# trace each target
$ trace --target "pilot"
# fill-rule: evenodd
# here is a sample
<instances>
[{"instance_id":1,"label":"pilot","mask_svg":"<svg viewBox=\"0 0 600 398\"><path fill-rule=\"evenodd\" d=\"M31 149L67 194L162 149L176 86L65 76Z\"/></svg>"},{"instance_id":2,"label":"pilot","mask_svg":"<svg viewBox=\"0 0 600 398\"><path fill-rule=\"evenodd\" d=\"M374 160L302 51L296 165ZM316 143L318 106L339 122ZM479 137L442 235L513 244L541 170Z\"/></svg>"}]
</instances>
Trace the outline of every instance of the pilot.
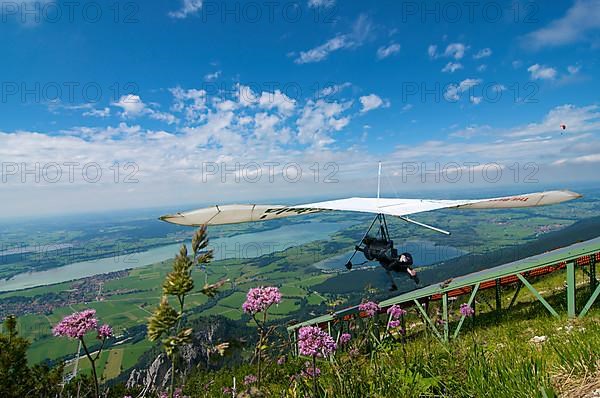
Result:
<instances>
[{"instance_id":1,"label":"pilot","mask_svg":"<svg viewBox=\"0 0 600 398\"><path fill-rule=\"evenodd\" d=\"M376 260L388 271L401 272L407 272L414 281L418 284L417 272L412 268L413 262L412 254L406 252L399 255L397 249L393 247L393 240L378 239L367 235L363 241L365 248L357 246L356 250L363 252L367 260L371 261Z\"/></svg>"}]
</instances>

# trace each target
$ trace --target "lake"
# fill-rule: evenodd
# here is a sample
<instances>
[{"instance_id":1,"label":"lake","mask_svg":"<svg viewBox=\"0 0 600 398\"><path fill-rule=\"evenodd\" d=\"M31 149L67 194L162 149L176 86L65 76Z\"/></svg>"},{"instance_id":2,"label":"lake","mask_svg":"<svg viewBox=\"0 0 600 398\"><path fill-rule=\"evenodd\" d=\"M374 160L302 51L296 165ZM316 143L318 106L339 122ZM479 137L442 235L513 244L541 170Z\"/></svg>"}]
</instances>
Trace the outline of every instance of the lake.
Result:
<instances>
[{"instance_id":1,"label":"lake","mask_svg":"<svg viewBox=\"0 0 600 398\"><path fill-rule=\"evenodd\" d=\"M352 221L334 222L316 222L292 224L264 231L237 235L225 238L218 238L210 241L210 246L214 251L215 260L238 258L254 258L300 245L313 241L327 239L330 235L357 223ZM78 262L47 270L19 274L8 280L0 280L0 291L10 291L58 283L111 272L141 267L174 258L182 243L175 243L131 254Z\"/></svg>"}]
</instances>

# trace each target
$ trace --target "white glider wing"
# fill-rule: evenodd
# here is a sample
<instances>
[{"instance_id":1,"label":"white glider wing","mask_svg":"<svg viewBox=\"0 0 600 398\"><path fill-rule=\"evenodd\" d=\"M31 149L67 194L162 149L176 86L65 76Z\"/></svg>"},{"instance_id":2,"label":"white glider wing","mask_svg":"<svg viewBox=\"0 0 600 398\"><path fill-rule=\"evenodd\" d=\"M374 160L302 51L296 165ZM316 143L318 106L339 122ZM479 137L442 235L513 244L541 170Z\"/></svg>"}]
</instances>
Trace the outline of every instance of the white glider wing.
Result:
<instances>
[{"instance_id":1,"label":"white glider wing","mask_svg":"<svg viewBox=\"0 0 600 398\"><path fill-rule=\"evenodd\" d=\"M363 198L358 197L306 204L292 206L274 205L220 205L159 217L164 221L176 224L190 226L231 224L247 222L263 221L305 214L310 214L325 211L344 211L380 214L402 217L412 214L447 208L468 209L500 209L533 207L560 203L581 197L579 193L563 190L561 191L550 191L495 198L468 200L439 200L417 199Z\"/></svg>"}]
</instances>

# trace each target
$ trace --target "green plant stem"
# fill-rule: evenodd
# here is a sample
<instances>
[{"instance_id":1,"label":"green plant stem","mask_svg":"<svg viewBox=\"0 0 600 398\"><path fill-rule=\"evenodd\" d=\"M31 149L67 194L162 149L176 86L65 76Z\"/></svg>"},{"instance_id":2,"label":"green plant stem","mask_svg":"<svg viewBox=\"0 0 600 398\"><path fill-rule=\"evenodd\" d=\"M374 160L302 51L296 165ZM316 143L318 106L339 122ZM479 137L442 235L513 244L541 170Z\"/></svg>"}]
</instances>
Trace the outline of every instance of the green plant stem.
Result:
<instances>
[{"instance_id":1,"label":"green plant stem","mask_svg":"<svg viewBox=\"0 0 600 398\"><path fill-rule=\"evenodd\" d=\"M317 383L316 364L316 357L317 356L313 355L313 370L312 368L313 376L314 395L314 398L317 398Z\"/></svg>"},{"instance_id":2,"label":"green plant stem","mask_svg":"<svg viewBox=\"0 0 600 398\"><path fill-rule=\"evenodd\" d=\"M100 397L99 390L99 386L96 368L95 365L96 360L101 352L99 351L97 356L96 359L92 358L92 357L84 341L83 337L81 337L79 338L81 342L87 357L89 360L91 364L94 381L95 397L98 398ZM102 348L101 346L100 351Z\"/></svg>"}]
</instances>

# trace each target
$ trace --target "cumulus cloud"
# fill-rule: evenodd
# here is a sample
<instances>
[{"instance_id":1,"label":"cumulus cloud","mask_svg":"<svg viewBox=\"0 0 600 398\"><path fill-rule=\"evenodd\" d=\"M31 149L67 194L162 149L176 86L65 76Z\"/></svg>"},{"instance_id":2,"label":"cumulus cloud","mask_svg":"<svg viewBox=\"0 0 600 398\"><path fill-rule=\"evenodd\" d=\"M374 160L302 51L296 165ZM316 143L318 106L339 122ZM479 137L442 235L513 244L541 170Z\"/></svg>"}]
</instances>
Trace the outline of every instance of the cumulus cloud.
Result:
<instances>
[{"instance_id":1,"label":"cumulus cloud","mask_svg":"<svg viewBox=\"0 0 600 398\"><path fill-rule=\"evenodd\" d=\"M359 97L359 100L362 106L361 111L363 113L365 113L383 106L384 107L388 107L390 102L385 101L381 98L375 94L371 94Z\"/></svg>"},{"instance_id":2,"label":"cumulus cloud","mask_svg":"<svg viewBox=\"0 0 600 398\"><path fill-rule=\"evenodd\" d=\"M526 47L535 50L547 47L561 46L578 42L593 40L597 40L597 32L600 28L600 0L576 0L563 17L555 20L546 26L530 33L526 35L522 38L522 44Z\"/></svg>"},{"instance_id":3,"label":"cumulus cloud","mask_svg":"<svg viewBox=\"0 0 600 398\"><path fill-rule=\"evenodd\" d=\"M457 70L463 69L463 65L461 63L457 62L458 63L448 62L444 68L441 71L445 73L452 73L456 71Z\"/></svg>"},{"instance_id":4,"label":"cumulus cloud","mask_svg":"<svg viewBox=\"0 0 600 398\"><path fill-rule=\"evenodd\" d=\"M90 117L96 117L105 118L110 116L110 108L106 107L102 108L104 109L90 109L90 110L83 113L83 116Z\"/></svg>"},{"instance_id":5,"label":"cumulus cloud","mask_svg":"<svg viewBox=\"0 0 600 398\"><path fill-rule=\"evenodd\" d=\"M481 103L483 99L483 97L477 96L471 96L469 101L475 105L477 105Z\"/></svg>"},{"instance_id":6,"label":"cumulus cloud","mask_svg":"<svg viewBox=\"0 0 600 398\"><path fill-rule=\"evenodd\" d=\"M465 92L469 90L477 85L481 84L482 80L480 79L474 79L470 78L462 81L458 84L452 84L447 87L444 96L448 101L456 102L456 101L460 100L460 94Z\"/></svg>"},{"instance_id":7,"label":"cumulus cloud","mask_svg":"<svg viewBox=\"0 0 600 398\"><path fill-rule=\"evenodd\" d=\"M466 51L469 47L467 46L462 43L452 43L447 46L444 52L444 56L448 57L452 57L458 60L463 58Z\"/></svg>"},{"instance_id":8,"label":"cumulus cloud","mask_svg":"<svg viewBox=\"0 0 600 398\"><path fill-rule=\"evenodd\" d=\"M394 43L391 44L387 46L385 46L379 47L377 51L377 58L380 59L384 59L390 56L399 52L401 48L400 44Z\"/></svg>"},{"instance_id":9,"label":"cumulus cloud","mask_svg":"<svg viewBox=\"0 0 600 398\"><path fill-rule=\"evenodd\" d=\"M182 0L182 4L180 9L176 11L169 12L168 15L173 18L180 19L184 19L188 17L196 14L202 7L203 0Z\"/></svg>"},{"instance_id":10,"label":"cumulus cloud","mask_svg":"<svg viewBox=\"0 0 600 398\"><path fill-rule=\"evenodd\" d=\"M130 94L121 96L118 101L111 103L111 105L122 109L121 117L126 118L135 118L143 116L147 116L152 119L168 123L169 124L173 124L177 122L177 118L173 115L169 113L159 111L154 109L143 102L139 95Z\"/></svg>"},{"instance_id":11,"label":"cumulus cloud","mask_svg":"<svg viewBox=\"0 0 600 398\"><path fill-rule=\"evenodd\" d=\"M530 72L531 79L536 80L552 80L556 78L557 74L556 69L538 64L535 64L530 66L526 71Z\"/></svg>"},{"instance_id":12,"label":"cumulus cloud","mask_svg":"<svg viewBox=\"0 0 600 398\"><path fill-rule=\"evenodd\" d=\"M344 114L352 104L349 102L344 103L332 102L327 102L320 99L316 101L311 100L304 106L300 115L296 123L298 130L298 138L301 143L310 145L316 148L322 148L336 141L331 135L332 132L340 131L343 128L350 122L350 117Z\"/></svg>"},{"instance_id":13,"label":"cumulus cloud","mask_svg":"<svg viewBox=\"0 0 600 398\"><path fill-rule=\"evenodd\" d=\"M477 53L473 55L473 58L476 59L480 59L488 57L492 55L492 50L489 48L484 48Z\"/></svg>"}]
</instances>

